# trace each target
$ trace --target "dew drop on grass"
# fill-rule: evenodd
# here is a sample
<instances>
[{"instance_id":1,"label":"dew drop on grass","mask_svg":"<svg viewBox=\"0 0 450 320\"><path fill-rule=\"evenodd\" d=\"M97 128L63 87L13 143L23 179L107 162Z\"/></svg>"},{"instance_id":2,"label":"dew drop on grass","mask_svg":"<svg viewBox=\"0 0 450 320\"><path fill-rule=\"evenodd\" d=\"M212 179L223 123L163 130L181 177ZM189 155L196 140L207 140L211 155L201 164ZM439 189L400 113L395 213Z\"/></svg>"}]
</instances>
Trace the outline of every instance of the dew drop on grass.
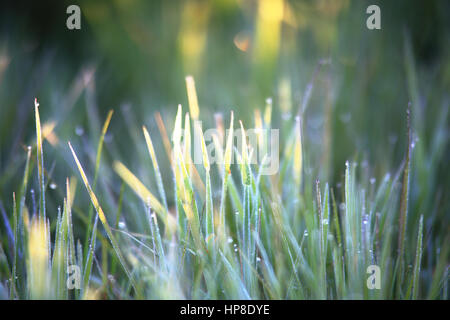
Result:
<instances>
[{"instance_id":1,"label":"dew drop on grass","mask_svg":"<svg viewBox=\"0 0 450 320\"><path fill-rule=\"evenodd\" d=\"M259 258L258 256L256 259L257 262L260 262L261 260L260 256Z\"/></svg>"},{"instance_id":2,"label":"dew drop on grass","mask_svg":"<svg viewBox=\"0 0 450 320\"><path fill-rule=\"evenodd\" d=\"M122 221L121 220L118 224L118 227L121 229L125 229L125 223Z\"/></svg>"},{"instance_id":3,"label":"dew drop on grass","mask_svg":"<svg viewBox=\"0 0 450 320\"><path fill-rule=\"evenodd\" d=\"M323 225L328 225L329 222L328 219L323 219L322 222Z\"/></svg>"},{"instance_id":4,"label":"dew drop on grass","mask_svg":"<svg viewBox=\"0 0 450 320\"><path fill-rule=\"evenodd\" d=\"M50 189L54 190L55 188L56 190L57 186L56 184L52 182L52 184L51 182L49 186L50 188Z\"/></svg>"},{"instance_id":5,"label":"dew drop on grass","mask_svg":"<svg viewBox=\"0 0 450 320\"><path fill-rule=\"evenodd\" d=\"M308 236L308 232L306 229L304 232L304 236L307 237Z\"/></svg>"},{"instance_id":6,"label":"dew drop on grass","mask_svg":"<svg viewBox=\"0 0 450 320\"><path fill-rule=\"evenodd\" d=\"M233 241L234 240L230 237L227 239L228 243L232 243Z\"/></svg>"},{"instance_id":7,"label":"dew drop on grass","mask_svg":"<svg viewBox=\"0 0 450 320\"><path fill-rule=\"evenodd\" d=\"M235 215L239 215L239 211L237 211L236 210Z\"/></svg>"},{"instance_id":8,"label":"dew drop on grass","mask_svg":"<svg viewBox=\"0 0 450 320\"><path fill-rule=\"evenodd\" d=\"M371 179L370 177L370 184L372 184L372 185L376 182L376 178L372 177Z\"/></svg>"},{"instance_id":9,"label":"dew drop on grass","mask_svg":"<svg viewBox=\"0 0 450 320\"><path fill-rule=\"evenodd\" d=\"M363 224L366 225L367 225L368 221L368 215L366 215L368 214L364 215L363 220Z\"/></svg>"},{"instance_id":10,"label":"dew drop on grass","mask_svg":"<svg viewBox=\"0 0 450 320\"><path fill-rule=\"evenodd\" d=\"M75 131L76 135L80 136L84 134L84 131L83 127L79 126L76 126Z\"/></svg>"}]
</instances>

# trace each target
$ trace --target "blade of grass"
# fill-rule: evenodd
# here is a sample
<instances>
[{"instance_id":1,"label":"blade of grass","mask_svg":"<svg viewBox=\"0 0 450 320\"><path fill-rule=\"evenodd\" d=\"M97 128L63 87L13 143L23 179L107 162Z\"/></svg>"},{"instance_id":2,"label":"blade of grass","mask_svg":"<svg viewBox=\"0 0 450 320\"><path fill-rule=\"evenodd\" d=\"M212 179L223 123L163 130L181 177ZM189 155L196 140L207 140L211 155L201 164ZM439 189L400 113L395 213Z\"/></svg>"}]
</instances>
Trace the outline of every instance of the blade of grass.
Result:
<instances>
[{"instance_id":1,"label":"blade of grass","mask_svg":"<svg viewBox=\"0 0 450 320\"><path fill-rule=\"evenodd\" d=\"M106 134L113 114L113 110L110 110L108 113L102 129L101 136L100 136L97 148L96 159L94 174L94 178L92 188L95 193L97 182L101 159L101 155L103 146L104 138ZM89 235L91 234L92 226L93 210L93 206L90 206L88 216L88 225L86 234L85 245L85 251L87 252L87 246L89 242Z\"/></svg>"},{"instance_id":2,"label":"blade of grass","mask_svg":"<svg viewBox=\"0 0 450 320\"><path fill-rule=\"evenodd\" d=\"M71 151L83 181L91 199L91 201L105 229L114 250L126 274L135 290L137 290L137 285L136 287L135 281L126 264L117 242L114 236L108 223L105 215L91 187L82 167L69 141L68 143Z\"/></svg>"},{"instance_id":3,"label":"blade of grass","mask_svg":"<svg viewBox=\"0 0 450 320\"><path fill-rule=\"evenodd\" d=\"M409 196L410 175L411 147L411 107L409 103L407 110L407 149L405 162L405 166L403 174L402 190L400 208L399 225L398 248L398 261L397 294L401 296L401 285L403 281L404 269L404 262L406 234L406 229L408 208Z\"/></svg>"},{"instance_id":4,"label":"blade of grass","mask_svg":"<svg viewBox=\"0 0 450 320\"><path fill-rule=\"evenodd\" d=\"M37 155L38 175L39 179L40 197L40 206L39 215L45 221L46 217L45 210L45 195L44 172L44 165L42 145L42 138L41 125L39 113L39 104L36 97L35 99L35 118L36 126L37 148Z\"/></svg>"}]
</instances>

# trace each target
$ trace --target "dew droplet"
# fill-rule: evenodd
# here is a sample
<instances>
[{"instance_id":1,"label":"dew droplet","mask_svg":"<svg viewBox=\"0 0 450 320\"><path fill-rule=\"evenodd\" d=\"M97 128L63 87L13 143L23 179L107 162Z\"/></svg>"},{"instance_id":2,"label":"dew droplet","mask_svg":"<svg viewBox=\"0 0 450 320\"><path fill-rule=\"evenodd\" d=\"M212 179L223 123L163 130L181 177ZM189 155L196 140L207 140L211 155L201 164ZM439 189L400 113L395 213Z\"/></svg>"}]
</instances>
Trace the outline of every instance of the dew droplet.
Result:
<instances>
[{"instance_id":1,"label":"dew droplet","mask_svg":"<svg viewBox=\"0 0 450 320\"><path fill-rule=\"evenodd\" d=\"M323 219L322 222L323 225L328 225L329 222L328 219Z\"/></svg>"},{"instance_id":2,"label":"dew droplet","mask_svg":"<svg viewBox=\"0 0 450 320\"><path fill-rule=\"evenodd\" d=\"M372 184L372 185L376 182L376 178L372 177L371 179L370 177L370 184Z\"/></svg>"},{"instance_id":3,"label":"dew droplet","mask_svg":"<svg viewBox=\"0 0 450 320\"><path fill-rule=\"evenodd\" d=\"M51 182L49 186L51 190L52 188L53 190L57 188L57 185L56 184L52 182L52 184Z\"/></svg>"},{"instance_id":4,"label":"dew droplet","mask_svg":"<svg viewBox=\"0 0 450 320\"><path fill-rule=\"evenodd\" d=\"M125 229L125 223L122 221L120 221L118 225L119 228L121 229Z\"/></svg>"},{"instance_id":5,"label":"dew droplet","mask_svg":"<svg viewBox=\"0 0 450 320\"><path fill-rule=\"evenodd\" d=\"M308 232L306 229L304 232L304 236L307 237L308 236Z\"/></svg>"},{"instance_id":6,"label":"dew droplet","mask_svg":"<svg viewBox=\"0 0 450 320\"><path fill-rule=\"evenodd\" d=\"M84 134L84 131L83 127L79 126L76 126L75 131L76 135L80 136Z\"/></svg>"},{"instance_id":7,"label":"dew droplet","mask_svg":"<svg viewBox=\"0 0 450 320\"><path fill-rule=\"evenodd\" d=\"M228 243L233 243L233 239L230 237L227 239Z\"/></svg>"},{"instance_id":8,"label":"dew droplet","mask_svg":"<svg viewBox=\"0 0 450 320\"><path fill-rule=\"evenodd\" d=\"M257 262L260 262L261 260L260 256L259 258L258 256L256 259Z\"/></svg>"}]
</instances>

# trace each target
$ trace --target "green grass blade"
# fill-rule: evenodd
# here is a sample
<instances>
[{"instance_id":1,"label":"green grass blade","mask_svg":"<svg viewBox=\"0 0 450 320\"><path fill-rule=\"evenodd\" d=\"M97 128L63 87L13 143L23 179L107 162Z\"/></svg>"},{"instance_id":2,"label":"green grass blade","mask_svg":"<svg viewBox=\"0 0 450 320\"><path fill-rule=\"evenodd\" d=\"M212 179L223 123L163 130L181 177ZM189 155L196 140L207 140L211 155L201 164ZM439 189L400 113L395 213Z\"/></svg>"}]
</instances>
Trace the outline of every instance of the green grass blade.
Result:
<instances>
[{"instance_id":1,"label":"green grass blade","mask_svg":"<svg viewBox=\"0 0 450 320\"><path fill-rule=\"evenodd\" d=\"M105 215L91 187L82 167L69 141L69 146L83 181L91 199L91 201L105 229L114 250L126 274L129 279L135 290L137 290L137 285L136 287L135 281L130 272L126 264L117 242L114 236L108 223Z\"/></svg>"}]
</instances>

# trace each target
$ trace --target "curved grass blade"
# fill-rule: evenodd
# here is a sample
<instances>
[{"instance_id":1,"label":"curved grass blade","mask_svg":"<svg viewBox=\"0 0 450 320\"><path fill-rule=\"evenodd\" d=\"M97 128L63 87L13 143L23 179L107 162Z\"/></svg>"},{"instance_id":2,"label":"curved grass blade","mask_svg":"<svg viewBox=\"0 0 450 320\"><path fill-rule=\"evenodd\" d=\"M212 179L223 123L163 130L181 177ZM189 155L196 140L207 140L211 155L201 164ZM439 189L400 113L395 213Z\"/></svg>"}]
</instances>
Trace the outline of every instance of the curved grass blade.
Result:
<instances>
[{"instance_id":1,"label":"curved grass blade","mask_svg":"<svg viewBox=\"0 0 450 320\"><path fill-rule=\"evenodd\" d=\"M124 259L117 242L114 236L108 223L105 215L91 187L83 169L69 141L68 143L71 151L83 181L91 199L91 201L105 229L114 250L121 264L133 287L137 292L137 287L134 279L125 263L125 259Z\"/></svg>"}]
</instances>

